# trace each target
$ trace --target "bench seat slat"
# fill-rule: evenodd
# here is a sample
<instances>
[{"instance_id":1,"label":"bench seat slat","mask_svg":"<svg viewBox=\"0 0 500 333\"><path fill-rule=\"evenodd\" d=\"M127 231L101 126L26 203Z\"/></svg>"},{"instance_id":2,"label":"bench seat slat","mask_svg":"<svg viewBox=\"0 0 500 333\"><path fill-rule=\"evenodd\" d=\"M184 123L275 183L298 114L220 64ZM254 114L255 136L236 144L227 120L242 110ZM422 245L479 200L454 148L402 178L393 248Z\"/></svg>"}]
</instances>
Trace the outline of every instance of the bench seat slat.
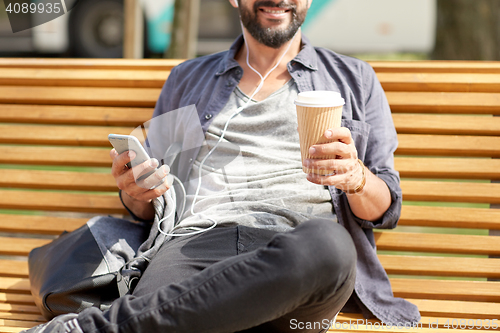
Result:
<instances>
[{"instance_id":1,"label":"bench seat slat","mask_svg":"<svg viewBox=\"0 0 500 333\"><path fill-rule=\"evenodd\" d=\"M0 277L28 277L28 265L26 261L14 260L0 260ZM0 302L5 302L6 300L3 294L0 293ZM14 300L8 299L10 303Z\"/></svg>"},{"instance_id":2,"label":"bench seat slat","mask_svg":"<svg viewBox=\"0 0 500 333\"><path fill-rule=\"evenodd\" d=\"M118 191L115 180L110 173L71 172L63 171L45 171L31 170L27 172L23 170L3 169L0 173L0 187L20 188L43 189L57 189L66 190L89 191L110 191L114 192Z\"/></svg>"},{"instance_id":3,"label":"bench seat slat","mask_svg":"<svg viewBox=\"0 0 500 333\"><path fill-rule=\"evenodd\" d=\"M127 126L136 127L151 119L153 112L153 108L114 107L71 106L42 105L4 104L3 103L0 115L0 122L17 123L56 124L113 126Z\"/></svg>"},{"instance_id":4,"label":"bench seat slat","mask_svg":"<svg viewBox=\"0 0 500 333\"><path fill-rule=\"evenodd\" d=\"M30 289L29 280L26 278L20 278L0 277L0 290L3 292L21 293L30 294ZM0 309L2 310L10 306L16 306L30 308L32 307L30 306L11 304L0 303ZM2 237L2 241L4 240Z\"/></svg>"},{"instance_id":5,"label":"bench seat slat","mask_svg":"<svg viewBox=\"0 0 500 333\"><path fill-rule=\"evenodd\" d=\"M0 311L0 318L2 319L17 320L23 320L35 322L39 323L44 322L46 321L42 315L40 314L15 313L11 312Z\"/></svg>"},{"instance_id":6,"label":"bench seat slat","mask_svg":"<svg viewBox=\"0 0 500 333\"><path fill-rule=\"evenodd\" d=\"M168 77L170 71L149 70L143 70L125 71L121 70L89 69L31 69L5 68L0 71L0 85L39 86L60 87L118 87L141 88L161 88Z\"/></svg>"},{"instance_id":7,"label":"bench seat slat","mask_svg":"<svg viewBox=\"0 0 500 333\"><path fill-rule=\"evenodd\" d=\"M391 284L396 297L411 298L433 299L454 300L462 300L484 302L498 302L500 295L500 282L466 281L444 280L407 279L400 278L390 278Z\"/></svg>"},{"instance_id":8,"label":"bench seat slat","mask_svg":"<svg viewBox=\"0 0 500 333\"><path fill-rule=\"evenodd\" d=\"M463 208L461 207L440 207L418 206L403 205L402 212L398 225L414 226L437 227L464 228L485 229L500 230L500 209Z\"/></svg>"},{"instance_id":9,"label":"bench seat slat","mask_svg":"<svg viewBox=\"0 0 500 333\"><path fill-rule=\"evenodd\" d=\"M475 179L496 180L500 179L500 159L474 158L443 158L433 157L429 158L423 157L409 157L395 156L395 169L400 172L400 177L413 178L429 178L452 179Z\"/></svg>"},{"instance_id":10,"label":"bench seat slat","mask_svg":"<svg viewBox=\"0 0 500 333\"><path fill-rule=\"evenodd\" d=\"M0 303L20 304L31 305L35 305L34 300L32 295L30 294L21 294L10 292L2 292L4 293L0 293ZM26 268L27 266L27 262L25 262Z\"/></svg>"},{"instance_id":11,"label":"bench seat slat","mask_svg":"<svg viewBox=\"0 0 500 333\"><path fill-rule=\"evenodd\" d=\"M500 255L500 243L496 237L469 235L443 234L427 234L399 232L381 232L377 230L374 234L378 250L403 251L461 254L480 255Z\"/></svg>"},{"instance_id":12,"label":"bench seat slat","mask_svg":"<svg viewBox=\"0 0 500 333\"><path fill-rule=\"evenodd\" d=\"M385 91L417 91L421 92L425 91L448 92L496 92L500 91L500 77L498 74L462 73L406 73L377 73L377 76Z\"/></svg>"},{"instance_id":13,"label":"bench seat slat","mask_svg":"<svg viewBox=\"0 0 500 333\"><path fill-rule=\"evenodd\" d=\"M76 87L48 87L26 86L2 86L0 90L0 104L6 103L9 104L33 104L56 105L104 106L129 107L154 107L162 89L154 88L112 88L98 87L94 88Z\"/></svg>"},{"instance_id":14,"label":"bench seat slat","mask_svg":"<svg viewBox=\"0 0 500 333\"><path fill-rule=\"evenodd\" d=\"M469 136L439 135L400 134L398 134L398 138L399 144L395 154L401 155L448 156L492 157L500 157L500 137L492 136Z\"/></svg>"},{"instance_id":15,"label":"bench seat slat","mask_svg":"<svg viewBox=\"0 0 500 333\"><path fill-rule=\"evenodd\" d=\"M399 73L405 72L412 73L484 73L488 74L495 73L500 73L500 63L493 61L440 61L433 60L429 61L369 61L369 63L374 69L378 73L394 72Z\"/></svg>"},{"instance_id":16,"label":"bench seat slat","mask_svg":"<svg viewBox=\"0 0 500 333\"><path fill-rule=\"evenodd\" d=\"M439 93L433 92L392 92L390 91L386 93L392 112L412 113L416 112L431 113L456 113L491 114L500 114L500 93L461 93L443 92Z\"/></svg>"},{"instance_id":17,"label":"bench seat slat","mask_svg":"<svg viewBox=\"0 0 500 333\"><path fill-rule=\"evenodd\" d=\"M0 58L0 68L30 68L63 69L97 69L132 70L170 70L177 65L183 62L185 60L175 59L142 59L138 60L128 59L78 59L68 58L62 59L32 58Z\"/></svg>"},{"instance_id":18,"label":"bench seat slat","mask_svg":"<svg viewBox=\"0 0 500 333\"><path fill-rule=\"evenodd\" d=\"M21 238L15 237L0 237L0 255L21 256L27 256L32 249L38 247L42 246L50 242L50 239ZM2 283L0 283L0 290L5 290ZM3 279L7 279L10 277L0 277L0 281ZM11 278L9 281L13 280L15 278Z\"/></svg>"},{"instance_id":19,"label":"bench seat slat","mask_svg":"<svg viewBox=\"0 0 500 333\"><path fill-rule=\"evenodd\" d=\"M394 113L393 119L397 132L407 134L435 134L458 135L473 135L500 136L500 117L460 115L437 115L415 114L398 114Z\"/></svg>"},{"instance_id":20,"label":"bench seat slat","mask_svg":"<svg viewBox=\"0 0 500 333\"><path fill-rule=\"evenodd\" d=\"M423 316L434 316L439 317L444 316L448 316L452 318L471 318L492 319L496 318L500 312L500 303L463 301L443 300L431 300L408 298L408 300L418 306Z\"/></svg>"},{"instance_id":21,"label":"bench seat slat","mask_svg":"<svg viewBox=\"0 0 500 333\"><path fill-rule=\"evenodd\" d=\"M0 163L9 164L34 165L76 166L97 167L110 167L112 162L109 154L111 147L105 148L63 147L47 147L41 146L37 147L29 146L16 146L0 145Z\"/></svg>"},{"instance_id":22,"label":"bench seat slat","mask_svg":"<svg viewBox=\"0 0 500 333\"><path fill-rule=\"evenodd\" d=\"M30 144L53 145L91 146L99 146L112 148L107 138L108 134L112 133L117 134L128 135L135 129L131 127L115 127L93 126L74 126L70 125L66 126L48 125L39 126L29 125L0 125L0 143L9 144Z\"/></svg>"},{"instance_id":23,"label":"bench seat slat","mask_svg":"<svg viewBox=\"0 0 500 333\"><path fill-rule=\"evenodd\" d=\"M87 222L89 218L64 217L48 216L18 215L10 214L0 214L0 232L14 233L16 232L20 233L50 235L58 235L65 231L71 231L76 229Z\"/></svg>"},{"instance_id":24,"label":"bench seat slat","mask_svg":"<svg viewBox=\"0 0 500 333\"><path fill-rule=\"evenodd\" d=\"M456 202L483 203L500 204L500 184L488 183L443 182L431 181L414 181L404 180L400 182L403 191L405 200L420 201L433 201Z\"/></svg>"},{"instance_id":25,"label":"bench seat slat","mask_svg":"<svg viewBox=\"0 0 500 333\"><path fill-rule=\"evenodd\" d=\"M463 277L496 278L500 278L500 259L484 258L465 258L461 257L457 258L449 257L428 257L385 255L379 255L379 258L388 274L411 275L448 276Z\"/></svg>"},{"instance_id":26,"label":"bench seat slat","mask_svg":"<svg viewBox=\"0 0 500 333\"><path fill-rule=\"evenodd\" d=\"M11 190L0 190L0 208L7 209L19 209L49 211L63 211L96 213L115 214L127 214L117 195L84 194L63 192L43 192L33 191Z\"/></svg>"}]
</instances>

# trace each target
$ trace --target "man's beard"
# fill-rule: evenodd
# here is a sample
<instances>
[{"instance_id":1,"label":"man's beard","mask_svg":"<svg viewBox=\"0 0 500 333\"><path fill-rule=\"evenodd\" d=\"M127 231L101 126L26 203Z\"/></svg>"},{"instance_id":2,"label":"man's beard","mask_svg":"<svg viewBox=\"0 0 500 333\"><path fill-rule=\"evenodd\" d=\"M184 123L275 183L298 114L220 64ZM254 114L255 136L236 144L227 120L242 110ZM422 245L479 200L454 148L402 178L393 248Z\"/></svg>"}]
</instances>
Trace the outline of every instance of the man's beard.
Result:
<instances>
[{"instance_id":1,"label":"man's beard","mask_svg":"<svg viewBox=\"0 0 500 333\"><path fill-rule=\"evenodd\" d=\"M307 9L297 12L296 6L288 3L287 1L282 1L277 4L271 1L265 0L255 2L253 8L253 12L241 6L241 0L240 3L239 9L241 20L243 25L251 35L254 38L259 42L269 47L277 49L293 38L297 31L303 23L307 13ZM262 6L265 7L283 8L291 11L292 15L292 19L289 25L284 29L279 29L265 28L259 23L257 18L258 12L258 8Z\"/></svg>"}]
</instances>

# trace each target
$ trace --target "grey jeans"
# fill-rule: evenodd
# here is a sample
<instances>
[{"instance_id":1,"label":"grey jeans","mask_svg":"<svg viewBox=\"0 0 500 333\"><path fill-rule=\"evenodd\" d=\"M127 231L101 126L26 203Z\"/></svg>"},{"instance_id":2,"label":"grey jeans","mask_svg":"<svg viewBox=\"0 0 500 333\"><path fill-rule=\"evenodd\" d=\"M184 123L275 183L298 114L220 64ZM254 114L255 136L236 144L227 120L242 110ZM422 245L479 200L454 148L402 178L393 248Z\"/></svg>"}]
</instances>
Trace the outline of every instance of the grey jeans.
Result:
<instances>
[{"instance_id":1,"label":"grey jeans","mask_svg":"<svg viewBox=\"0 0 500 333\"><path fill-rule=\"evenodd\" d=\"M78 321L84 332L148 332L198 332L318 332L323 331L349 298L354 288L356 253L351 237L343 227L331 220L314 219L301 224L290 232L282 233L239 226L216 228L199 235L182 237L166 242L153 259L135 289L133 295L123 297L114 302L111 308L104 313L94 308L83 311L78 317Z\"/></svg>"}]
</instances>

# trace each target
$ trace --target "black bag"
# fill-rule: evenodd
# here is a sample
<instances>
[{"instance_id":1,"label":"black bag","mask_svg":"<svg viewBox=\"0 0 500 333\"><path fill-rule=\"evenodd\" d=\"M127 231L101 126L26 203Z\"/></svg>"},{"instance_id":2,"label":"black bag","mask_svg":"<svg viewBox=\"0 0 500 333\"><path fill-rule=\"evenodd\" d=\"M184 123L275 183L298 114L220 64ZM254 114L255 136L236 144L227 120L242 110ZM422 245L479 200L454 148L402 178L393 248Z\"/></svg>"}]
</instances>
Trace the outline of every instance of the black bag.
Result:
<instances>
[{"instance_id":1,"label":"black bag","mask_svg":"<svg viewBox=\"0 0 500 333\"><path fill-rule=\"evenodd\" d=\"M50 319L58 315L66 313L77 313L89 307L97 307L103 310L107 309L115 299L128 292L133 286L130 281L137 280L141 273L138 269L128 269L129 273L125 279L121 273L127 262L135 256L140 245L147 237L150 226L134 223L124 220L104 217L104 223L103 239L92 232L91 227L87 224L70 233L65 232L51 243L31 251L28 261L31 292L34 297L36 304L46 319ZM107 230L115 225L111 236L106 235ZM125 226L126 232L120 231ZM113 246L118 251L112 252Z\"/></svg>"}]
</instances>

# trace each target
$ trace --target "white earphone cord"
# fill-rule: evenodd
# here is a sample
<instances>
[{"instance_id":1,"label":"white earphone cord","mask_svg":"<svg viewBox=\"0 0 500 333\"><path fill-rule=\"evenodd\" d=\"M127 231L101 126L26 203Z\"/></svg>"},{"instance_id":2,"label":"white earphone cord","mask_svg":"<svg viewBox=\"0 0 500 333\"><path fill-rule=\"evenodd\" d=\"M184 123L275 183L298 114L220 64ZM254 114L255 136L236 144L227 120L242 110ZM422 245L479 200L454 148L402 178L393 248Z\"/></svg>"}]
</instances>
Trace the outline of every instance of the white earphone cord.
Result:
<instances>
[{"instance_id":1,"label":"white earphone cord","mask_svg":"<svg viewBox=\"0 0 500 333\"><path fill-rule=\"evenodd\" d=\"M199 166L198 183L190 210L192 215L203 217L203 213L195 213L194 209L199 192L201 188L202 176L202 168L207 159L215 150L224 137L225 134L230 121L244 109L249 105L253 98L262 88L267 77L278 67L285 56L288 52L297 34L298 30L289 43L286 49L277 62L264 77L253 67L250 65L249 58L250 52L247 40L245 37L244 40L247 52L246 57L246 63L249 68L259 76L261 80L260 82L245 104L237 109L229 118L226 122L220 137L214 146L203 159ZM168 216L161 219L158 224L158 229L163 235L174 237L195 235L209 230L215 228L217 225L217 221L207 217L206 218L214 224L204 229L188 233L176 234L164 232L160 227L162 222L171 216L172 212ZM182 188L185 188L177 177L173 178L179 183ZM186 199L184 195L184 207ZM243 34L245 33L242 25ZM185 194L185 190L183 189L184 194ZM180 218L183 215L179 215ZM175 227L171 230L175 230Z\"/></svg>"}]
</instances>

